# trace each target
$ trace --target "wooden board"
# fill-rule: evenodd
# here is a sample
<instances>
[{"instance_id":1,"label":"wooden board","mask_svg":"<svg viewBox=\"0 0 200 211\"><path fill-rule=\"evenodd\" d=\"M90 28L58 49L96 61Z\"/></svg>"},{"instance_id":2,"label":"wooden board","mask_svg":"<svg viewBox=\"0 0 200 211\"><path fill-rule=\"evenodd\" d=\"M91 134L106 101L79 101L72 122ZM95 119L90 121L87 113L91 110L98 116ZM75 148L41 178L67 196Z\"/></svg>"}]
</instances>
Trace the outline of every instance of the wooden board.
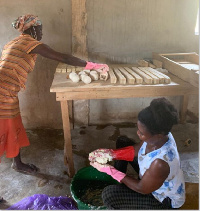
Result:
<instances>
[{"instance_id":1,"label":"wooden board","mask_svg":"<svg viewBox=\"0 0 200 211\"><path fill-rule=\"evenodd\" d=\"M130 74L122 67L117 68L120 70L122 74L126 77L129 84L134 84L135 82L135 78Z\"/></svg>"},{"instance_id":2,"label":"wooden board","mask_svg":"<svg viewBox=\"0 0 200 211\"><path fill-rule=\"evenodd\" d=\"M150 65L148 66L155 69L157 67L155 65L149 62L148 64Z\"/></svg>"},{"instance_id":3,"label":"wooden board","mask_svg":"<svg viewBox=\"0 0 200 211\"><path fill-rule=\"evenodd\" d=\"M164 76L160 75L158 71L151 68L152 67L148 67L145 69L148 69L146 70L150 72L159 78L159 83L162 83L160 84L165 83L165 79Z\"/></svg>"},{"instance_id":4,"label":"wooden board","mask_svg":"<svg viewBox=\"0 0 200 211\"><path fill-rule=\"evenodd\" d=\"M109 68L109 71L108 71L110 79L110 82L113 84L117 83L117 77L116 77L112 68Z\"/></svg>"},{"instance_id":5,"label":"wooden board","mask_svg":"<svg viewBox=\"0 0 200 211\"><path fill-rule=\"evenodd\" d=\"M67 68L67 64L63 63L59 63L56 69L56 72L65 73L66 73Z\"/></svg>"},{"instance_id":6,"label":"wooden board","mask_svg":"<svg viewBox=\"0 0 200 211\"><path fill-rule=\"evenodd\" d=\"M162 68L162 62L158 61L160 60L153 59L153 64L158 68Z\"/></svg>"},{"instance_id":7,"label":"wooden board","mask_svg":"<svg viewBox=\"0 0 200 211\"><path fill-rule=\"evenodd\" d=\"M72 14L72 55L87 61L88 59L87 39L87 19L86 4L86 0L71 0Z\"/></svg>"},{"instance_id":8,"label":"wooden board","mask_svg":"<svg viewBox=\"0 0 200 211\"><path fill-rule=\"evenodd\" d=\"M118 79L120 84L126 84L126 79L122 74L117 68L112 68L114 69L114 73L115 73Z\"/></svg>"},{"instance_id":9,"label":"wooden board","mask_svg":"<svg viewBox=\"0 0 200 211\"><path fill-rule=\"evenodd\" d=\"M139 64L137 65L144 67L148 67L148 62L144 60L140 60L136 62Z\"/></svg>"},{"instance_id":10,"label":"wooden board","mask_svg":"<svg viewBox=\"0 0 200 211\"><path fill-rule=\"evenodd\" d=\"M170 77L163 73L153 69L152 68L148 68L148 70L160 78L161 82L160 80L160 83L167 83L167 84L171 83L171 81ZM164 82L163 80L164 78Z\"/></svg>"},{"instance_id":11,"label":"wooden board","mask_svg":"<svg viewBox=\"0 0 200 211\"><path fill-rule=\"evenodd\" d=\"M136 67L132 67L132 68L134 71L135 72L140 75L143 79L145 83L150 84L154 83L153 82L153 79L148 75L143 72L137 68Z\"/></svg>"},{"instance_id":12,"label":"wooden board","mask_svg":"<svg viewBox=\"0 0 200 211\"><path fill-rule=\"evenodd\" d=\"M198 58L199 60L198 54L194 53L180 53L164 54L152 53L153 59L159 60L163 63L163 67L173 74L185 81L190 83L191 84L196 87L199 87L199 78L197 72L187 68L185 66L181 66L184 64L180 64L174 61L174 60L178 59L179 60L185 60L186 62L190 62L193 64L199 65Z\"/></svg>"},{"instance_id":13,"label":"wooden board","mask_svg":"<svg viewBox=\"0 0 200 211\"><path fill-rule=\"evenodd\" d=\"M137 85L138 84L142 84L143 82L143 78L139 75L133 71L133 70L128 67L124 67L124 69L130 73L136 80Z\"/></svg>"},{"instance_id":14,"label":"wooden board","mask_svg":"<svg viewBox=\"0 0 200 211\"><path fill-rule=\"evenodd\" d=\"M153 80L153 84L159 84L160 82L159 78L155 75L146 69L147 68L149 67L137 67L146 74L150 76Z\"/></svg>"}]
</instances>

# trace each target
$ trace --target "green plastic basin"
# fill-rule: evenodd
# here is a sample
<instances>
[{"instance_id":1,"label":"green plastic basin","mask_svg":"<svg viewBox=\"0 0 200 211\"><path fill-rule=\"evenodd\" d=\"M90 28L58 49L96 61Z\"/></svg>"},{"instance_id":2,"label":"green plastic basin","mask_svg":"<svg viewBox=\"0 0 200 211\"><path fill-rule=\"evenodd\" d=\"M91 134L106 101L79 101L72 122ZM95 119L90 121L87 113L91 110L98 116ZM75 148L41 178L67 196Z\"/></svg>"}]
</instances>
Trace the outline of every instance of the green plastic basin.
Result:
<instances>
[{"instance_id":1,"label":"green plastic basin","mask_svg":"<svg viewBox=\"0 0 200 211\"><path fill-rule=\"evenodd\" d=\"M82 201L81 200L80 198L82 197L88 187L88 184L92 184L92 182L104 182L109 185L116 184L120 184L110 176L105 173L100 172L91 166L87 167L85 167L81 169L76 173L71 182L70 187L71 194L73 198L77 203L78 207L78 209L83 210L103 210L107 208L104 206L95 206L91 204L87 204Z\"/></svg>"}]
</instances>

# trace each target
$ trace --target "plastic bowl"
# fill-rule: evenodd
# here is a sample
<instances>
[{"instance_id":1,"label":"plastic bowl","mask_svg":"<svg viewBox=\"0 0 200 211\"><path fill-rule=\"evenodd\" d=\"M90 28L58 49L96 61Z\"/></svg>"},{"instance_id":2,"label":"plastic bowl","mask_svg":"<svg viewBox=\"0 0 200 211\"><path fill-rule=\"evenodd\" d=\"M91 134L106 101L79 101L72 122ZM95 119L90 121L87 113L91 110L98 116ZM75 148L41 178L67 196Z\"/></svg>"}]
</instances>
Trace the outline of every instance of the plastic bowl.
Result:
<instances>
[{"instance_id":1,"label":"plastic bowl","mask_svg":"<svg viewBox=\"0 0 200 211\"><path fill-rule=\"evenodd\" d=\"M81 202L81 198L85 193L86 189L88 188L88 184L92 184L92 182L98 183L99 182L104 182L109 185L116 184L120 184L110 176L105 173L100 172L91 166L87 167L85 167L81 169L76 173L71 182L70 188L71 194L73 198L77 203L78 207L78 209L83 210L103 210L107 208L104 206L96 206L91 204L87 204L82 201Z\"/></svg>"}]
</instances>

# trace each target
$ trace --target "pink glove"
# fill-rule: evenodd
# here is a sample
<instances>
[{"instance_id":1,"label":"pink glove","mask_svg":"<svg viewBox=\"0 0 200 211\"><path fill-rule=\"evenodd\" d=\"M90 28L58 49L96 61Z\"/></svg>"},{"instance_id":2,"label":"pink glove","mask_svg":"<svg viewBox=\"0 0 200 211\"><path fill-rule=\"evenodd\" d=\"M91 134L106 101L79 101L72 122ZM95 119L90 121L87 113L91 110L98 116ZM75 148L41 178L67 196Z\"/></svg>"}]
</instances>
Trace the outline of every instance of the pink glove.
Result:
<instances>
[{"instance_id":1,"label":"pink glove","mask_svg":"<svg viewBox=\"0 0 200 211\"><path fill-rule=\"evenodd\" d=\"M98 171L103 172L111 176L113 176L111 177L119 182L121 182L121 180L127 175L123 173L114 168L114 167L107 164L105 164L103 165L96 162L90 162L90 165L97 169Z\"/></svg>"},{"instance_id":2,"label":"pink glove","mask_svg":"<svg viewBox=\"0 0 200 211\"><path fill-rule=\"evenodd\" d=\"M96 161L100 163L107 163L109 161L116 160L120 160L133 161L135 153L135 150L133 146L129 146L127 147L116 149L98 149L94 151L89 154L89 159L91 162L95 162Z\"/></svg>"},{"instance_id":3,"label":"pink glove","mask_svg":"<svg viewBox=\"0 0 200 211\"><path fill-rule=\"evenodd\" d=\"M109 71L109 69L108 65L104 64L100 64L91 62L87 62L87 64L84 69L90 70L93 69L101 73L107 73L105 72Z\"/></svg>"}]
</instances>

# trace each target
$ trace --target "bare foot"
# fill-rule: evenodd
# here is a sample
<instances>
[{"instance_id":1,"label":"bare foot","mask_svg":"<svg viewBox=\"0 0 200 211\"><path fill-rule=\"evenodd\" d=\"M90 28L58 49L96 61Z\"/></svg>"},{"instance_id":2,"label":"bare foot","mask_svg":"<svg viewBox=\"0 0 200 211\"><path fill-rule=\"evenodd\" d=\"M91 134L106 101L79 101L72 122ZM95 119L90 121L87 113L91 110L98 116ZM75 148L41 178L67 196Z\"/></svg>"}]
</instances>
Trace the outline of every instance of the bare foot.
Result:
<instances>
[{"instance_id":1,"label":"bare foot","mask_svg":"<svg viewBox=\"0 0 200 211\"><path fill-rule=\"evenodd\" d=\"M15 170L22 173L29 174L35 173L39 171L39 167L38 169L35 165L31 164L25 164L21 162L21 163L17 165L14 163L12 163L11 167Z\"/></svg>"}]
</instances>

